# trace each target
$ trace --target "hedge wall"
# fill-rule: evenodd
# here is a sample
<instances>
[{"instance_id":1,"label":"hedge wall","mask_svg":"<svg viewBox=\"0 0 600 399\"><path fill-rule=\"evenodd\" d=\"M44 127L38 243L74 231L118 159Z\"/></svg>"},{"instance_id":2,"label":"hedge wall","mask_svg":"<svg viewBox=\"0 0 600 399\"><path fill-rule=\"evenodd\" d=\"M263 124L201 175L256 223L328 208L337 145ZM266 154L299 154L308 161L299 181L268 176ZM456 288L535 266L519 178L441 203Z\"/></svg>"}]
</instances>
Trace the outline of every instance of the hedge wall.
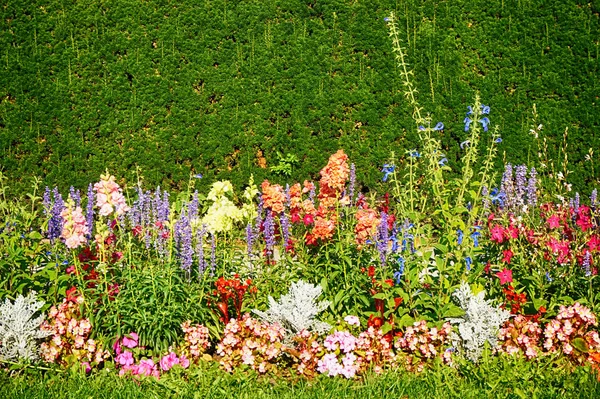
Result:
<instances>
[{"instance_id":1,"label":"hedge wall","mask_svg":"<svg viewBox=\"0 0 600 399\"><path fill-rule=\"evenodd\" d=\"M376 166L385 163L391 149L402 155L405 149L420 148L410 110L404 99L384 18L394 10L413 67L420 100L432 117L447 126L441 137L450 159L457 161L464 132L462 119L477 90L492 109L490 120L501 127L506 161L532 164L537 156L530 130L532 105L536 104L552 156L557 157L564 131L568 127L571 177L576 189L585 190L595 177L584 157L591 146L600 154L599 70L599 1L549 0L396 0L204 0L157 0L55 1L10 0L0 7L0 168L17 190L28 187L31 175L41 176L45 184L83 188L107 169L133 185L141 173L147 185L179 189L186 185L191 174L203 173L202 186L224 178L241 186L252 172L257 179L283 180L268 170L278 163L277 152L295 154L300 160L288 181L314 177L332 152L343 147L357 166L358 179L368 186L375 187L381 176Z\"/></svg>"}]
</instances>

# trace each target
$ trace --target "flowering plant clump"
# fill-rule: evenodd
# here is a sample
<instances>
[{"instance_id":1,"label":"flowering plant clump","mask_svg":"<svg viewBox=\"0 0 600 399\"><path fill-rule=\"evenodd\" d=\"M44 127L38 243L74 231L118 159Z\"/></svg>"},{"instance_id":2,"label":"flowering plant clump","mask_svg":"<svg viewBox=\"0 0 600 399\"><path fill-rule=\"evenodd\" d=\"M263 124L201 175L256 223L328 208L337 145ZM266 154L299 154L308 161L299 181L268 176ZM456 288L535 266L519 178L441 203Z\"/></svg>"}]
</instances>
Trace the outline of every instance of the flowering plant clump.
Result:
<instances>
[{"instance_id":1,"label":"flowering plant clump","mask_svg":"<svg viewBox=\"0 0 600 399\"><path fill-rule=\"evenodd\" d=\"M193 360L196 360L210 348L209 331L207 327L200 325L191 325L191 321L185 321L181 326L184 333L184 341L181 347L181 351L188 357Z\"/></svg>"},{"instance_id":2,"label":"flowering plant clump","mask_svg":"<svg viewBox=\"0 0 600 399\"><path fill-rule=\"evenodd\" d=\"M510 354L523 353L528 359L532 359L538 356L541 351L539 346L542 330L538 322L520 314L509 320L500 330L497 351Z\"/></svg>"},{"instance_id":3,"label":"flowering plant clump","mask_svg":"<svg viewBox=\"0 0 600 399\"><path fill-rule=\"evenodd\" d=\"M399 363L404 365L408 370L419 372L425 368L426 363L436 357L440 357L446 364L452 364L451 351L444 347L449 344L449 336L452 332L452 328L451 324L447 322L439 329L435 327L429 328L424 320L417 321L411 326L407 327L405 331L395 340L394 347L397 351L399 359Z\"/></svg>"},{"instance_id":4,"label":"flowering plant clump","mask_svg":"<svg viewBox=\"0 0 600 399\"><path fill-rule=\"evenodd\" d=\"M283 342L285 330L277 324L272 324L258 321L246 313L239 319L231 319L225 327L223 337L216 347L216 355L220 357L219 362L224 370L231 372L235 368L245 365L261 374L269 372L277 372L279 364L283 363Z\"/></svg>"},{"instance_id":5,"label":"flowering plant clump","mask_svg":"<svg viewBox=\"0 0 600 399\"><path fill-rule=\"evenodd\" d=\"M100 208L99 213L102 216L108 216L114 212L118 216L122 215L130 210L126 203L125 198L119 185L115 181L115 177L107 172L106 174L101 175L101 180L94 184L94 190L96 193L96 206Z\"/></svg>"},{"instance_id":6,"label":"flowering plant clump","mask_svg":"<svg viewBox=\"0 0 600 399\"><path fill-rule=\"evenodd\" d=\"M88 234L90 233L89 229L86 223L86 219L83 214L81 207L75 205L72 199L69 199L66 203L61 213L62 221L62 226L61 238L65 240L65 245L70 249L74 249L86 243Z\"/></svg>"},{"instance_id":7,"label":"flowering plant clump","mask_svg":"<svg viewBox=\"0 0 600 399\"><path fill-rule=\"evenodd\" d=\"M558 315L545 326L543 334L544 340L543 346L545 350L552 352L556 351L560 351L577 364L583 364L587 361L593 361L589 354L600 351L600 337L597 331L590 330L592 326L597 326L596 316L586 307L576 302L574 305L566 307L561 305Z\"/></svg>"},{"instance_id":8,"label":"flowering plant clump","mask_svg":"<svg viewBox=\"0 0 600 399\"><path fill-rule=\"evenodd\" d=\"M229 323L230 317L239 317L242 313L242 308L244 299L247 292L254 293L256 292L256 287L251 287L252 283L252 279L241 280L239 275L235 273L234 278L226 279L223 277L219 277L215 283L215 290L212 291L213 298L209 300L209 304L214 305L221 315L220 320L225 324Z\"/></svg>"},{"instance_id":9,"label":"flowering plant clump","mask_svg":"<svg viewBox=\"0 0 600 399\"><path fill-rule=\"evenodd\" d=\"M86 371L92 367L101 365L109 356L109 352L103 349L102 344L89 337L91 332L91 324L89 320L81 317L80 305L83 301L83 297L77 294L72 288L66 297L60 305L51 307L47 319L42 325L42 330L51 334L51 340L41 345L41 358L48 363L57 363L64 366L79 364L85 367Z\"/></svg>"}]
</instances>

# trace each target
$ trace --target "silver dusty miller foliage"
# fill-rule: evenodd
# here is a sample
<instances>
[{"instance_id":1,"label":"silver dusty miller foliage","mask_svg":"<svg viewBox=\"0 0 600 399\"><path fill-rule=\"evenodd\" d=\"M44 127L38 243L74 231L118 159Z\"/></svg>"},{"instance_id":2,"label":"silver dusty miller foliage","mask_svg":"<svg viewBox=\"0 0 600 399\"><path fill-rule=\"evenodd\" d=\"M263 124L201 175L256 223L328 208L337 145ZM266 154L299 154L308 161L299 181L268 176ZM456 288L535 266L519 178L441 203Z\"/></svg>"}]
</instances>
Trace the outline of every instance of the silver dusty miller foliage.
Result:
<instances>
[{"instance_id":1,"label":"silver dusty miller foliage","mask_svg":"<svg viewBox=\"0 0 600 399\"><path fill-rule=\"evenodd\" d=\"M321 334L327 333L332 327L328 324L315 319L317 315L329 306L330 301L322 301L318 303L316 301L322 292L322 288L300 280L292 284L287 295L283 295L278 302L269 295L270 308L265 312L257 310L252 311L264 320L271 323L277 323L285 329L286 333L286 339L288 340L295 334L305 329L309 331Z\"/></svg>"},{"instance_id":2,"label":"silver dusty miller foliage","mask_svg":"<svg viewBox=\"0 0 600 399\"><path fill-rule=\"evenodd\" d=\"M52 334L47 331L42 331L40 327L44 319L44 315L33 318L34 314L44 305L44 301L37 301L36 292L32 292L26 297L19 295L13 304L7 297L4 302L0 307L0 360L15 360L19 359L33 360L37 360L39 350L37 340L44 338Z\"/></svg>"},{"instance_id":3,"label":"silver dusty miller foliage","mask_svg":"<svg viewBox=\"0 0 600 399\"><path fill-rule=\"evenodd\" d=\"M458 328L459 334L453 333L450 337L453 344L459 353L463 354L470 360L476 363L479 359L482 353L486 341L490 344L491 348L495 348L497 344L497 338L499 329L502 324L510 318L510 312L493 306L490 301L484 299L485 291L480 292L476 295L473 294L468 284L464 281L460 287L453 294L461 308L465 311L465 316L458 318L447 318L453 324L458 324Z\"/></svg>"}]
</instances>

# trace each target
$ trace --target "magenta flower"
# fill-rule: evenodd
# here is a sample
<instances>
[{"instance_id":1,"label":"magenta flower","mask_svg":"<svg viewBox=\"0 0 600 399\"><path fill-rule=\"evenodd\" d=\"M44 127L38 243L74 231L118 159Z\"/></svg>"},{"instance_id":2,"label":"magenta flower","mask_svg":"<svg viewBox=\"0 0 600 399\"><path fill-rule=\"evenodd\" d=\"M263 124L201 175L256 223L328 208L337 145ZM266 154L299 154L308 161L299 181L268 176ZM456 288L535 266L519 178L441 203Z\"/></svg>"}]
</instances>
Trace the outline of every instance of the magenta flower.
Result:
<instances>
[{"instance_id":1,"label":"magenta flower","mask_svg":"<svg viewBox=\"0 0 600 399\"><path fill-rule=\"evenodd\" d=\"M135 348L138 344L139 337L137 333L133 332L123 337L122 342L123 345L128 348Z\"/></svg>"},{"instance_id":2,"label":"magenta flower","mask_svg":"<svg viewBox=\"0 0 600 399\"><path fill-rule=\"evenodd\" d=\"M152 359L144 359L139 362L139 364L137 368L137 374L140 375L149 376L153 376L158 378L159 374L159 373Z\"/></svg>"},{"instance_id":3,"label":"magenta flower","mask_svg":"<svg viewBox=\"0 0 600 399\"><path fill-rule=\"evenodd\" d=\"M172 368L175 364L179 364L180 362L179 358L177 356L174 352L170 352L169 354L162 357L159 363L162 370L167 371Z\"/></svg>"},{"instance_id":4,"label":"magenta flower","mask_svg":"<svg viewBox=\"0 0 600 399\"><path fill-rule=\"evenodd\" d=\"M184 355L182 355L179 360L179 364L185 369L186 369L189 367L190 363L189 359Z\"/></svg>"},{"instance_id":5,"label":"magenta flower","mask_svg":"<svg viewBox=\"0 0 600 399\"><path fill-rule=\"evenodd\" d=\"M503 285L507 283L511 283L513 281L512 274L512 270L511 270L504 268L502 271L497 273L496 275L500 280L500 284Z\"/></svg>"},{"instance_id":6,"label":"magenta flower","mask_svg":"<svg viewBox=\"0 0 600 399\"><path fill-rule=\"evenodd\" d=\"M133 365L134 361L132 353L128 351L124 351L115 358L115 361L119 364L126 367Z\"/></svg>"}]
</instances>

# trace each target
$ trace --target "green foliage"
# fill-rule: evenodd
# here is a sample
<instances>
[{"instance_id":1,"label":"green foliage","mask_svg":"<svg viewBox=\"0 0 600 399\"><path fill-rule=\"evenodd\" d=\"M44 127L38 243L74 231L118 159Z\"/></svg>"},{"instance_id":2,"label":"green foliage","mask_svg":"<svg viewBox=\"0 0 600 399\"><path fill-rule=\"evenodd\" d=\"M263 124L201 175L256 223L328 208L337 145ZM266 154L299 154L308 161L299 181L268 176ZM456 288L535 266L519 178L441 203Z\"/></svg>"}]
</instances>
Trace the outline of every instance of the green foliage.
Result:
<instances>
[{"instance_id":1,"label":"green foliage","mask_svg":"<svg viewBox=\"0 0 600 399\"><path fill-rule=\"evenodd\" d=\"M561 137L567 126L573 145L568 148L574 189L580 190L596 178L585 159L589 149L600 145L596 131L600 123L598 108L598 7L595 2L555 1L540 7L536 2L519 0L483 2L419 0L284 2L278 0L226 1L136 2L115 0L105 3L51 2L46 4L11 2L0 10L0 165L16 193L26 190L26 175L43 176L43 183L83 187L107 168L127 181L135 181L137 165L149 185L179 190L190 174L203 173L202 186L217 180L230 179L239 188L253 171L258 180L269 177L270 168L278 166L277 152L296 155L300 161L290 172L295 181L316 174L328 155L341 146L355 160L359 181L374 189L380 176L371 166L382 164L390 149L400 152L421 146L420 137L411 128L413 107L402 98L403 77L395 71L383 18L393 9L398 16L397 35L403 42L415 76L413 88L421 93L420 105L447 126L439 140L450 162L460 158L459 143L464 140L462 117L465 102L477 91L492 106L504 136L503 158L513 163L525 163L538 157L532 139L530 110L535 103L547 138L549 159L559 159Z\"/></svg>"},{"instance_id":2,"label":"green foliage","mask_svg":"<svg viewBox=\"0 0 600 399\"><path fill-rule=\"evenodd\" d=\"M181 324L188 320L195 322L204 322L207 310L203 303L203 288L198 284L185 283L177 266L169 263L157 265L150 262L140 267L134 267L123 274L119 293L114 301L105 298L102 309L93 309L92 319L99 330L97 333L110 337L123 336L132 332L138 332L141 346L145 346L157 353L165 353L171 345L177 343L181 334Z\"/></svg>"}]
</instances>

